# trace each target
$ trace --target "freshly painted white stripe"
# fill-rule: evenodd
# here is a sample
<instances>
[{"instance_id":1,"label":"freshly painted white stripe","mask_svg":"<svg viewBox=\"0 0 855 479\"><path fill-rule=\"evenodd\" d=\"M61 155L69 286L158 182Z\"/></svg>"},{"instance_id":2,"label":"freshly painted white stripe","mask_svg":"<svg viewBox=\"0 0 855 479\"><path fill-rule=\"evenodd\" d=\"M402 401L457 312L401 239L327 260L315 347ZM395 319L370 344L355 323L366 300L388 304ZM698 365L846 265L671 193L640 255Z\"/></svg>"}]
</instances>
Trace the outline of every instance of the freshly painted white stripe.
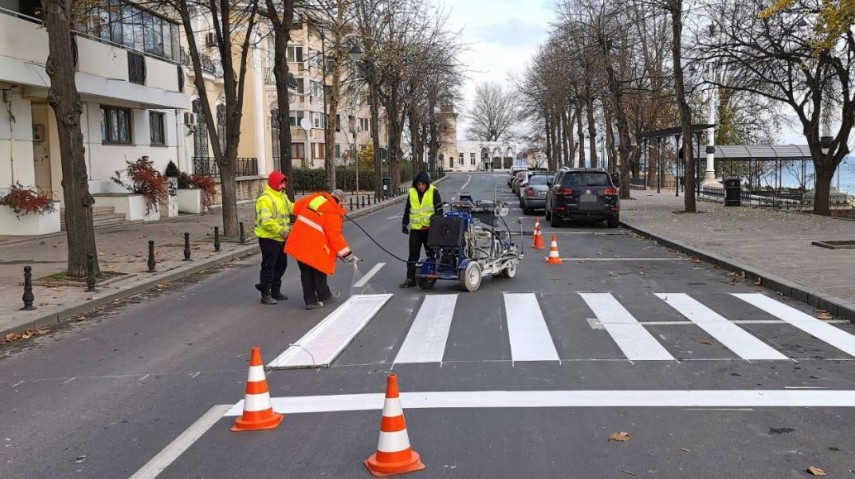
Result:
<instances>
[{"instance_id":1,"label":"freshly painted white stripe","mask_svg":"<svg viewBox=\"0 0 855 479\"><path fill-rule=\"evenodd\" d=\"M323 233L323 228L317 223L303 216L297 216L297 221L303 222L314 229Z\"/></svg>"},{"instance_id":2,"label":"freshly painted white stripe","mask_svg":"<svg viewBox=\"0 0 855 479\"><path fill-rule=\"evenodd\" d=\"M460 191L464 190L471 180L472 176L470 175L467 180L464 184L460 189Z\"/></svg>"},{"instance_id":3,"label":"freshly painted white stripe","mask_svg":"<svg viewBox=\"0 0 855 479\"><path fill-rule=\"evenodd\" d=\"M341 352L365 326L392 296L391 294L376 294L374 295L355 295L350 298L278 357L267 366L275 368L328 367Z\"/></svg>"},{"instance_id":4,"label":"freshly painted white stripe","mask_svg":"<svg viewBox=\"0 0 855 479\"><path fill-rule=\"evenodd\" d=\"M579 293L591 309L615 342L629 360L674 360L673 356L630 314L610 293Z\"/></svg>"},{"instance_id":5,"label":"freshly painted white stripe","mask_svg":"<svg viewBox=\"0 0 855 479\"><path fill-rule=\"evenodd\" d=\"M354 283L353 287L357 288L362 287L386 264L384 263L378 263L370 270L359 280L355 283Z\"/></svg>"},{"instance_id":6,"label":"freshly painted white stripe","mask_svg":"<svg viewBox=\"0 0 855 479\"><path fill-rule=\"evenodd\" d=\"M256 382L266 380L266 377L264 371L263 366L250 366L248 374L248 382Z\"/></svg>"},{"instance_id":7,"label":"freshly painted white stripe","mask_svg":"<svg viewBox=\"0 0 855 479\"><path fill-rule=\"evenodd\" d=\"M855 408L855 390L565 390L561 391L477 391L415 392L401 393L401 400L407 404L407 409L462 408L534 408L557 407L675 407L686 408L709 407L840 407ZM279 397L272 399L275 411L286 414L327 412L380 410L385 396L381 394L368 394L317 396ZM242 410L240 401L227 412L226 416L239 416Z\"/></svg>"},{"instance_id":8,"label":"freshly painted white stripe","mask_svg":"<svg viewBox=\"0 0 855 479\"><path fill-rule=\"evenodd\" d=\"M596 318L586 318L586 320L589 324L592 329L597 330L603 330L604 328L601 322Z\"/></svg>"},{"instance_id":9,"label":"freshly painted white stripe","mask_svg":"<svg viewBox=\"0 0 855 479\"><path fill-rule=\"evenodd\" d=\"M743 359L752 360L786 360L789 358L755 337L706 306L684 293L655 293L658 297Z\"/></svg>"},{"instance_id":10,"label":"freshly painted white stripe","mask_svg":"<svg viewBox=\"0 0 855 479\"><path fill-rule=\"evenodd\" d=\"M441 362L444 354L458 295L454 294L426 296L406 337L395 359L394 363L414 363Z\"/></svg>"},{"instance_id":11,"label":"freshly painted white stripe","mask_svg":"<svg viewBox=\"0 0 855 479\"><path fill-rule=\"evenodd\" d=\"M245 410L252 412L263 411L271 408L270 396L269 393L253 394L245 394L245 398L244 402L246 406Z\"/></svg>"},{"instance_id":12,"label":"freshly painted white stripe","mask_svg":"<svg viewBox=\"0 0 855 479\"><path fill-rule=\"evenodd\" d=\"M377 450L383 452L399 452L410 448L410 444L406 428L405 430L394 432L386 432L380 431L378 442Z\"/></svg>"},{"instance_id":13,"label":"freshly painted white stripe","mask_svg":"<svg viewBox=\"0 0 855 479\"><path fill-rule=\"evenodd\" d=\"M503 293L506 315L511 352L512 361L558 361L559 357L553 342L535 294L531 293Z\"/></svg>"},{"instance_id":14,"label":"freshly painted white stripe","mask_svg":"<svg viewBox=\"0 0 855 479\"><path fill-rule=\"evenodd\" d=\"M133 475L130 479L152 479L156 477L187 450L217 422L224 417L224 415L229 409L229 405L216 405L211 408L200 418L148 462Z\"/></svg>"},{"instance_id":15,"label":"freshly painted white stripe","mask_svg":"<svg viewBox=\"0 0 855 479\"><path fill-rule=\"evenodd\" d=\"M383 416L388 417L395 417L403 415L403 411L401 405L400 398L389 398L385 400L383 410Z\"/></svg>"},{"instance_id":16,"label":"freshly painted white stripe","mask_svg":"<svg viewBox=\"0 0 855 479\"><path fill-rule=\"evenodd\" d=\"M855 356L855 336L780 302L758 293L731 293L736 297L779 318L797 328L845 352L851 356Z\"/></svg>"}]
</instances>

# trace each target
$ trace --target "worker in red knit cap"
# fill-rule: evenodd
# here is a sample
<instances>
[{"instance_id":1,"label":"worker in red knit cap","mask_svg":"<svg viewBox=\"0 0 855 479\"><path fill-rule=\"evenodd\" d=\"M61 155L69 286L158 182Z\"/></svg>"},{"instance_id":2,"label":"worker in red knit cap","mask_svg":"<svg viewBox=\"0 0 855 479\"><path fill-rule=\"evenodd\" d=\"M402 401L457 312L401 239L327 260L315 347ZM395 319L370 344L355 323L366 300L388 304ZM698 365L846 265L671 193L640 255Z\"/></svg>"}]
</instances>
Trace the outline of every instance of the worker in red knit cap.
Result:
<instances>
[{"instance_id":1,"label":"worker in red knit cap","mask_svg":"<svg viewBox=\"0 0 855 479\"><path fill-rule=\"evenodd\" d=\"M267 184L262 193L256 200L256 215L254 233L258 239L262 257L259 281L256 287L261 293L261 303L267 305L277 304L277 300L288 300L287 296L281 293L282 277L287 269L287 256L284 251L284 244L290 232L290 216L294 206L287 196L288 177L279 171L272 171L269 176Z\"/></svg>"}]
</instances>

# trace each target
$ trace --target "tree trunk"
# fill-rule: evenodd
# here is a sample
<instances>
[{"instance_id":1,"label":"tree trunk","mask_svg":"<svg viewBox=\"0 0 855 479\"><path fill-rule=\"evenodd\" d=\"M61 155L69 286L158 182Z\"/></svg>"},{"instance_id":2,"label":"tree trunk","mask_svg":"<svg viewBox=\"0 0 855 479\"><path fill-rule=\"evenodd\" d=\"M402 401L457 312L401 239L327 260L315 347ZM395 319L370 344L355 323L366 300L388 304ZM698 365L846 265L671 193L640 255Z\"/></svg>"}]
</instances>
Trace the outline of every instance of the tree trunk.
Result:
<instances>
[{"instance_id":1,"label":"tree trunk","mask_svg":"<svg viewBox=\"0 0 855 479\"><path fill-rule=\"evenodd\" d=\"M293 21L293 0L287 0L283 2L284 6L283 16L280 18L273 0L266 0L268 15L273 27L274 53L274 62L273 71L276 85L277 103L277 112L280 168L283 173L290 178L292 169L291 147L292 139L290 124L290 108L288 79L287 48L290 37L290 31ZM291 200L295 199L293 181L289 181L287 193Z\"/></svg>"},{"instance_id":2,"label":"tree trunk","mask_svg":"<svg viewBox=\"0 0 855 479\"><path fill-rule=\"evenodd\" d=\"M431 164L431 171L434 175L438 174L440 168L445 166L441 164L437 165L439 147L438 128L435 112L436 105L435 96L429 94L428 99L429 131L428 152L429 160Z\"/></svg>"},{"instance_id":3,"label":"tree trunk","mask_svg":"<svg viewBox=\"0 0 855 479\"><path fill-rule=\"evenodd\" d=\"M346 5L344 0L336 0L336 17L333 31L332 78L332 85L326 86L326 76L322 80L324 95L330 93L326 100L328 108L327 114L327 120L324 133L325 143L325 157L324 161L327 190L331 191L336 189L335 146L335 132L338 127L337 120L338 107L340 99L342 60L341 48L342 38L342 26L345 22ZM326 63L323 67L324 76L328 73Z\"/></svg>"},{"instance_id":4,"label":"tree trunk","mask_svg":"<svg viewBox=\"0 0 855 479\"><path fill-rule=\"evenodd\" d=\"M562 112L562 116L565 127L563 141L565 147L566 153L565 161L563 166L572 167L573 159L575 148L572 135L573 124L573 120L569 112L569 108L565 108Z\"/></svg>"},{"instance_id":5,"label":"tree trunk","mask_svg":"<svg viewBox=\"0 0 855 479\"><path fill-rule=\"evenodd\" d=\"M598 157L596 149L596 127L594 115L594 101L592 93L589 91L586 97L586 108L588 127L589 144L591 161L590 164L591 168L598 168L599 166Z\"/></svg>"},{"instance_id":6,"label":"tree trunk","mask_svg":"<svg viewBox=\"0 0 855 479\"><path fill-rule=\"evenodd\" d=\"M553 147L555 151L554 158L550 158L549 163L549 171L556 171L563 162L564 152L562 136L563 138L563 123L560 109L556 108L553 115L555 126L555 136L553 142Z\"/></svg>"},{"instance_id":7,"label":"tree trunk","mask_svg":"<svg viewBox=\"0 0 855 479\"><path fill-rule=\"evenodd\" d=\"M89 191L82 132L80 123L83 107L75 82L75 62L72 43L74 38L69 28L70 20L67 15L68 9L65 0L45 0L45 26L48 32L49 54L46 64L46 71L52 82L48 94L48 102L55 112L61 159L62 181L68 251L67 275L74 277L84 277L86 273L87 254L94 256L96 276L100 274L93 222L93 210L94 200Z\"/></svg>"},{"instance_id":8,"label":"tree trunk","mask_svg":"<svg viewBox=\"0 0 855 479\"><path fill-rule=\"evenodd\" d=\"M377 84L375 67L373 63L369 61L368 68L368 79L370 94L370 124L373 147L374 165L374 180L375 198L379 198L382 194L382 167L380 147L379 128L379 95L378 91L379 87Z\"/></svg>"},{"instance_id":9,"label":"tree trunk","mask_svg":"<svg viewBox=\"0 0 855 479\"><path fill-rule=\"evenodd\" d=\"M545 152L551 165L553 153L552 141L553 135L552 133L553 127L549 111L549 107L544 108L544 115L546 138ZM533 166L538 166L535 159L535 165Z\"/></svg>"},{"instance_id":10,"label":"tree trunk","mask_svg":"<svg viewBox=\"0 0 855 479\"><path fill-rule=\"evenodd\" d=\"M417 171L426 169L423 160L423 149L424 145L421 135L422 126L419 120L419 116L415 109L411 109L409 115L409 126L411 141L411 145L413 169Z\"/></svg>"},{"instance_id":11,"label":"tree trunk","mask_svg":"<svg viewBox=\"0 0 855 479\"><path fill-rule=\"evenodd\" d=\"M696 213L696 203L694 187L694 162L692 156L691 112L686 100L681 59L682 11L682 0L671 0L672 30L673 37L672 46L672 56L675 78L676 92L681 121L683 144L683 156L685 163L685 191L684 196L685 212ZM674 186L679 187L679 183Z\"/></svg>"},{"instance_id":12,"label":"tree trunk","mask_svg":"<svg viewBox=\"0 0 855 479\"><path fill-rule=\"evenodd\" d=\"M579 161L578 166L581 168L586 168L585 147L583 125L582 121L583 111L583 106L581 101L576 103L576 123L578 139L578 146L579 150L578 153Z\"/></svg>"},{"instance_id":13,"label":"tree trunk","mask_svg":"<svg viewBox=\"0 0 855 479\"><path fill-rule=\"evenodd\" d=\"M603 156L602 160L604 165L610 173L614 173L615 169L614 147L613 143L614 133L613 121L611 109L604 101L603 107L603 111L605 127L605 132L603 146Z\"/></svg>"}]
</instances>

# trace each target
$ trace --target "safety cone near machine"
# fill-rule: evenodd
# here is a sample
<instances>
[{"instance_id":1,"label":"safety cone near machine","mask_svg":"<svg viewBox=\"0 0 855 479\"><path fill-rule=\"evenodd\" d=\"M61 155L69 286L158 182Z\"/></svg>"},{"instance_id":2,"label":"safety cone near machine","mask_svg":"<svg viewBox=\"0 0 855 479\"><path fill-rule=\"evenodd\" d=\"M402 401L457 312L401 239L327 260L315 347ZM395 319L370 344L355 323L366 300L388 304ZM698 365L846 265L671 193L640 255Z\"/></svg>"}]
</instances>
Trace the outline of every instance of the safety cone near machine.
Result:
<instances>
[{"instance_id":1,"label":"safety cone near machine","mask_svg":"<svg viewBox=\"0 0 855 479\"><path fill-rule=\"evenodd\" d=\"M420 460L419 454L411 448L399 395L396 374L390 374L387 379L386 396L380 426L380 434L376 453L372 455L363 462L371 474L378 477L382 477L418 471L426 467Z\"/></svg>"},{"instance_id":2,"label":"safety cone near machine","mask_svg":"<svg viewBox=\"0 0 855 479\"><path fill-rule=\"evenodd\" d=\"M543 241L542 232L541 233L539 218L537 218L536 221L533 233L533 242L532 249L544 249L545 246Z\"/></svg>"},{"instance_id":3,"label":"safety cone near machine","mask_svg":"<svg viewBox=\"0 0 855 479\"><path fill-rule=\"evenodd\" d=\"M562 264L562 261L560 257L557 245L556 235L555 237L554 233L551 237L551 243L549 252L549 256L545 259L548 264Z\"/></svg>"},{"instance_id":4,"label":"safety cone near machine","mask_svg":"<svg viewBox=\"0 0 855 479\"><path fill-rule=\"evenodd\" d=\"M273 411L271 400L261 357L260 347L254 345L251 349L251 353L245 397L243 414L235 420L234 425L230 428L233 432L270 429L276 428L283 420L283 415Z\"/></svg>"}]
</instances>

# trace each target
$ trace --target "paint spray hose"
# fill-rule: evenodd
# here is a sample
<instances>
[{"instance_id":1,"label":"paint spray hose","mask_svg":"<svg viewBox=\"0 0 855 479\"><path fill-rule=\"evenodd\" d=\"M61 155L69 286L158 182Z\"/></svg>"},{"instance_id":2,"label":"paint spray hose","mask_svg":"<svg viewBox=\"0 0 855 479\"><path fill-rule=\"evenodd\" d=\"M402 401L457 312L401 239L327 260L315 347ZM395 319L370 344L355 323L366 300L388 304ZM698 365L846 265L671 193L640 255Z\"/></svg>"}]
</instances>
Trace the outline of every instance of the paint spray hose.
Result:
<instances>
[{"instance_id":1,"label":"paint spray hose","mask_svg":"<svg viewBox=\"0 0 855 479\"><path fill-rule=\"evenodd\" d=\"M404 263L408 263L408 261L399 257L384 247L379 243L360 225L346 214L343 216L348 219L352 223L358 227L374 244L389 255L395 259Z\"/></svg>"}]
</instances>

